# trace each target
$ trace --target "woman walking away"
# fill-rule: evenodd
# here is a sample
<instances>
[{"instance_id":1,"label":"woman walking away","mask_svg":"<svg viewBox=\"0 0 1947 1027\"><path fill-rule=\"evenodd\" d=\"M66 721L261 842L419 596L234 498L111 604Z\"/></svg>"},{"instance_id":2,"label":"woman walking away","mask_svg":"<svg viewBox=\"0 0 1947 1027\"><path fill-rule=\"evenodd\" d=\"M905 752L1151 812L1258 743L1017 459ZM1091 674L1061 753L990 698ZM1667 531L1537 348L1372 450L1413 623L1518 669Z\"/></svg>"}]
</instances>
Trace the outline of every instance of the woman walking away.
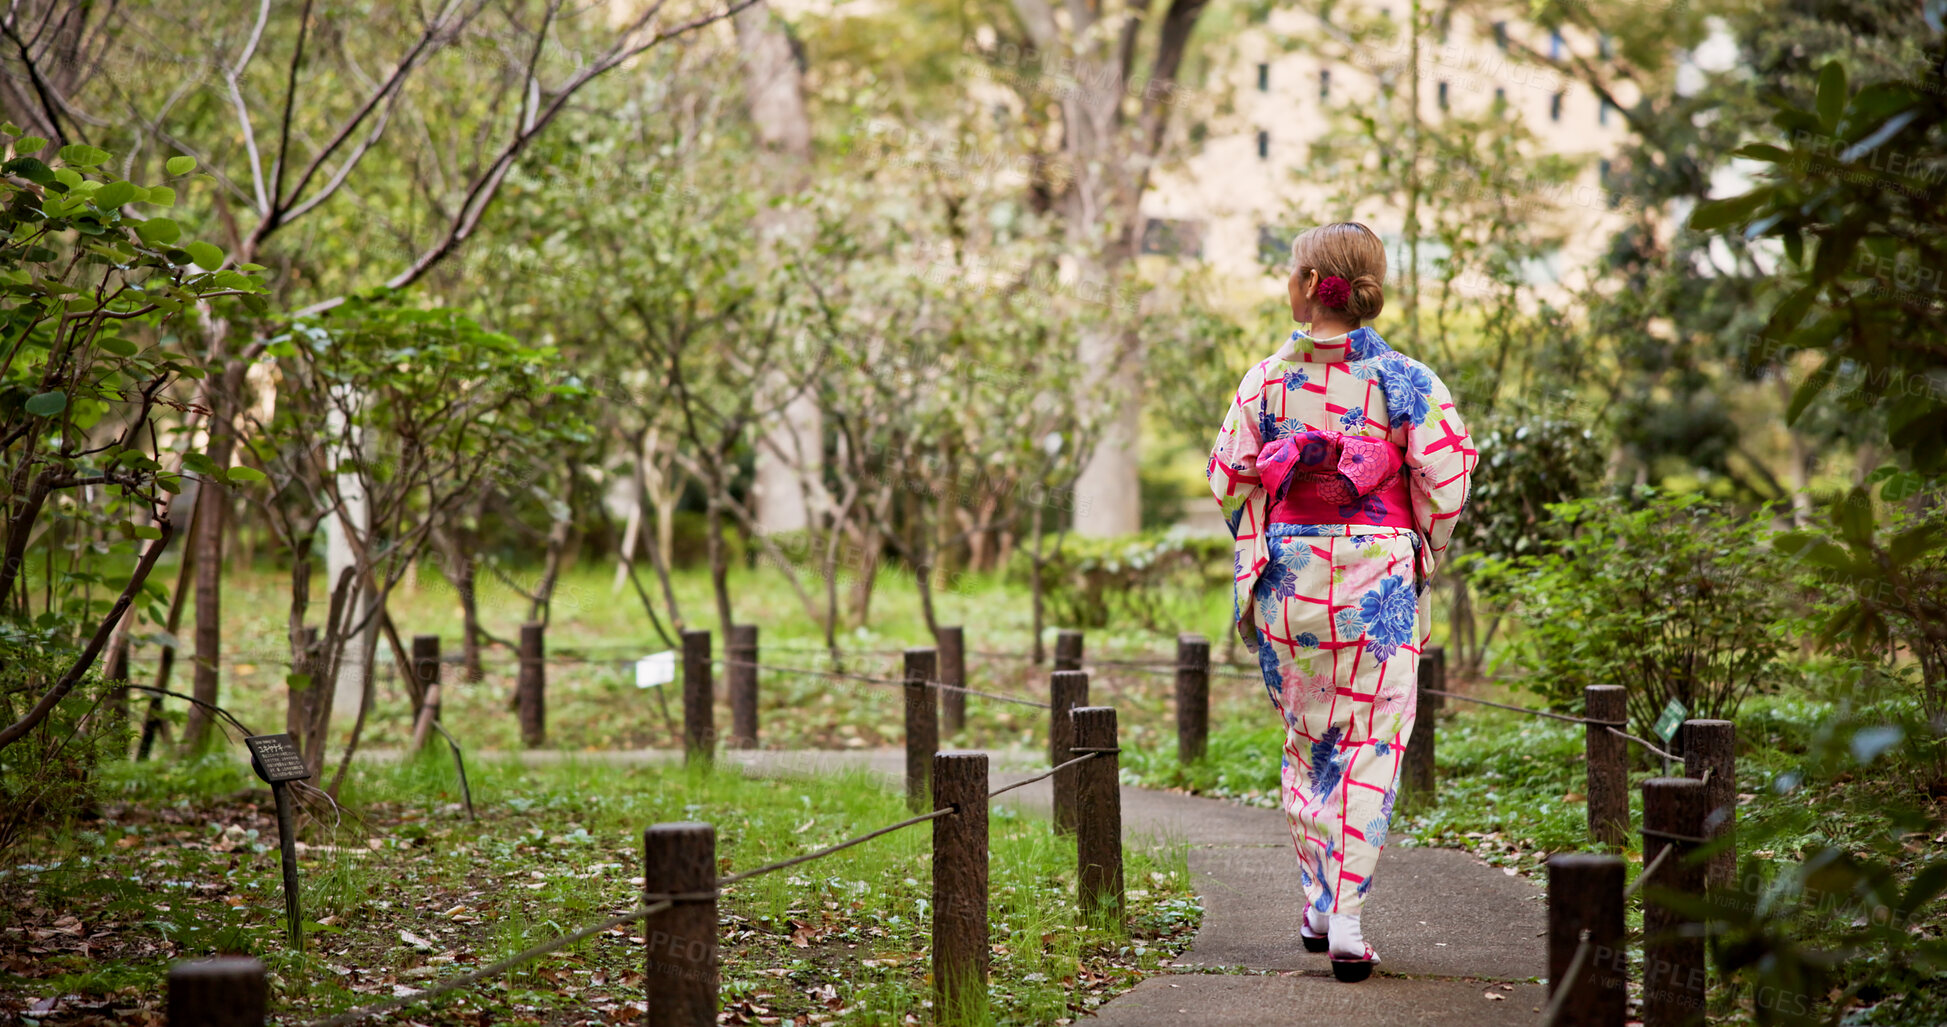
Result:
<instances>
[{"instance_id":1,"label":"woman walking away","mask_svg":"<svg viewBox=\"0 0 1947 1027\"><path fill-rule=\"evenodd\" d=\"M1417 664L1431 630L1428 587L1466 502L1477 455L1445 385L1423 364L1391 349L1367 324L1382 309L1386 259L1381 241L1363 224L1337 223L1313 228L1296 238L1288 289L1292 319L1307 326L1243 376L1216 441L1206 474L1235 538L1234 610L1238 631L1258 656L1269 697L1285 722L1281 801L1289 819L1307 903L1300 934L1308 951L1328 951L1338 980L1363 981L1379 958L1360 931L1360 915L1388 829L1416 710Z\"/></svg>"}]
</instances>

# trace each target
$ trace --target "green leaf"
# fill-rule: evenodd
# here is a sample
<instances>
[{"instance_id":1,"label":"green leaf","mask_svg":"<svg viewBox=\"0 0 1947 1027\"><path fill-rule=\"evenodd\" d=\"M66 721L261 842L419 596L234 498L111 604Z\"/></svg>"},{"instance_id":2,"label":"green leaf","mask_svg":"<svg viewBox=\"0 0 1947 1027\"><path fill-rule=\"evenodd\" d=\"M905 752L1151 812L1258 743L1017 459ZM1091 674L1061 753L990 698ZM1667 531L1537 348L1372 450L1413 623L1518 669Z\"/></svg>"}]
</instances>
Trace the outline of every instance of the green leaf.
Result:
<instances>
[{"instance_id":1,"label":"green leaf","mask_svg":"<svg viewBox=\"0 0 1947 1027\"><path fill-rule=\"evenodd\" d=\"M173 188L162 186L150 186L147 191L145 202L162 207L170 207L174 205L176 195Z\"/></svg>"},{"instance_id":2,"label":"green leaf","mask_svg":"<svg viewBox=\"0 0 1947 1027\"><path fill-rule=\"evenodd\" d=\"M29 414L41 417L51 417L60 413L67 407L68 399L64 392L50 391L34 395L25 402L25 409Z\"/></svg>"},{"instance_id":3,"label":"green leaf","mask_svg":"<svg viewBox=\"0 0 1947 1027\"><path fill-rule=\"evenodd\" d=\"M1792 396L1786 412L1786 424L1794 424L1807 407L1831 382L1841 361L1837 354L1828 356L1824 363L1801 383Z\"/></svg>"},{"instance_id":4,"label":"green leaf","mask_svg":"<svg viewBox=\"0 0 1947 1027\"><path fill-rule=\"evenodd\" d=\"M210 457L202 453L188 453L183 456L182 464L185 469L204 476L214 477L217 473L216 465Z\"/></svg>"},{"instance_id":5,"label":"green leaf","mask_svg":"<svg viewBox=\"0 0 1947 1027\"><path fill-rule=\"evenodd\" d=\"M15 153L20 154L29 154L38 152L47 145L47 139L37 136L22 136L15 141Z\"/></svg>"},{"instance_id":6,"label":"green leaf","mask_svg":"<svg viewBox=\"0 0 1947 1027\"><path fill-rule=\"evenodd\" d=\"M105 185L96 191L92 199L97 206L105 210L116 209L132 201L136 194L136 188L132 183L125 181L117 181Z\"/></svg>"},{"instance_id":7,"label":"green leaf","mask_svg":"<svg viewBox=\"0 0 1947 1027\"><path fill-rule=\"evenodd\" d=\"M1943 541L1943 526L1938 524L1926 524L1906 531L1894 537L1887 546L1888 553L1894 566L1904 567L1924 555L1934 552L1940 548Z\"/></svg>"},{"instance_id":8,"label":"green leaf","mask_svg":"<svg viewBox=\"0 0 1947 1027\"><path fill-rule=\"evenodd\" d=\"M186 175L195 169L197 162L195 158L187 155L180 155L167 160L165 166L167 173L173 176Z\"/></svg>"},{"instance_id":9,"label":"green leaf","mask_svg":"<svg viewBox=\"0 0 1947 1027\"><path fill-rule=\"evenodd\" d=\"M221 267L224 257L222 250L218 247L206 241L196 241L188 244L184 247L196 264L208 270L215 270Z\"/></svg>"},{"instance_id":10,"label":"green leaf","mask_svg":"<svg viewBox=\"0 0 1947 1027\"><path fill-rule=\"evenodd\" d=\"M1846 102L1846 74L1842 65L1836 60L1831 60L1821 70L1818 79L1816 105L1821 126L1828 134L1836 128Z\"/></svg>"},{"instance_id":11,"label":"green leaf","mask_svg":"<svg viewBox=\"0 0 1947 1027\"><path fill-rule=\"evenodd\" d=\"M311 674L294 672L286 675L285 682L288 688L293 691L301 692L311 687L312 681Z\"/></svg>"},{"instance_id":12,"label":"green leaf","mask_svg":"<svg viewBox=\"0 0 1947 1027\"><path fill-rule=\"evenodd\" d=\"M33 157L17 157L0 166L0 174L14 175L26 179L42 186L46 186L56 181L53 170L43 162Z\"/></svg>"},{"instance_id":13,"label":"green leaf","mask_svg":"<svg viewBox=\"0 0 1947 1027\"><path fill-rule=\"evenodd\" d=\"M1842 538L1861 550L1870 549L1873 540L1874 514L1871 495L1863 486L1854 486L1842 500L1838 502L1834 519Z\"/></svg>"},{"instance_id":14,"label":"green leaf","mask_svg":"<svg viewBox=\"0 0 1947 1027\"><path fill-rule=\"evenodd\" d=\"M1707 202L1698 206L1692 213L1687 226L1696 231L1712 231L1748 222L1758 209L1771 199L1774 189L1768 185L1739 196Z\"/></svg>"},{"instance_id":15,"label":"green leaf","mask_svg":"<svg viewBox=\"0 0 1947 1027\"><path fill-rule=\"evenodd\" d=\"M135 537L148 540L161 540L162 532L160 528L154 525L131 525L132 532Z\"/></svg>"},{"instance_id":16,"label":"green leaf","mask_svg":"<svg viewBox=\"0 0 1947 1027\"><path fill-rule=\"evenodd\" d=\"M61 148L59 154L62 161L68 165L84 167L98 165L110 159L111 155L108 151L86 144L70 144Z\"/></svg>"},{"instance_id":17,"label":"green leaf","mask_svg":"<svg viewBox=\"0 0 1947 1027\"><path fill-rule=\"evenodd\" d=\"M1782 148L1772 144L1751 143L1732 151L1731 156L1777 163L1782 163L1791 160L1791 154Z\"/></svg>"},{"instance_id":18,"label":"green leaf","mask_svg":"<svg viewBox=\"0 0 1947 1027\"><path fill-rule=\"evenodd\" d=\"M126 357L133 356L137 351L137 347L132 341L116 336L108 336L100 339L99 344L101 348L117 356Z\"/></svg>"},{"instance_id":19,"label":"green leaf","mask_svg":"<svg viewBox=\"0 0 1947 1027\"><path fill-rule=\"evenodd\" d=\"M228 469L225 473L225 479L232 484L239 483L262 482L267 477L259 470L243 466L236 466Z\"/></svg>"},{"instance_id":20,"label":"green leaf","mask_svg":"<svg viewBox=\"0 0 1947 1027\"><path fill-rule=\"evenodd\" d=\"M167 245L175 242L181 235L180 225L172 219L160 217L149 219L135 226L138 236L146 243L153 245Z\"/></svg>"}]
</instances>

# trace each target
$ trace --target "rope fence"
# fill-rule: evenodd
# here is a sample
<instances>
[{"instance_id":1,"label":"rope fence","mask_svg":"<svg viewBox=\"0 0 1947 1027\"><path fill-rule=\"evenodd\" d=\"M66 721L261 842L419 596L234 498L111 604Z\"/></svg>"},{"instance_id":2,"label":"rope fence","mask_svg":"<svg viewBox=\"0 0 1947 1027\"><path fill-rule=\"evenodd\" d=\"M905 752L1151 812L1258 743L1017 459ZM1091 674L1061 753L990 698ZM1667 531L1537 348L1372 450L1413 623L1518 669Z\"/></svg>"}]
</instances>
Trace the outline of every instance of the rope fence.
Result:
<instances>
[{"instance_id":1,"label":"rope fence","mask_svg":"<svg viewBox=\"0 0 1947 1027\"><path fill-rule=\"evenodd\" d=\"M428 988L336 1015L310 1027L338 1027L437 998L632 921L690 917L708 903L708 923L684 921L693 938L715 930L714 904L731 885L823 858L920 824L934 824L936 909L979 908L979 924L934 925L935 1012L984 998L987 949L986 804L1008 792L1053 779L1053 828L1077 836L1078 894L1084 911L1122 910L1116 710L1088 705L1089 676L1136 673L1174 676L1179 759L1201 760L1207 741L1211 677L1257 678L1250 668L1212 663L1209 643L1199 635L1181 634L1174 659L1084 658L1081 632L1062 631L1053 646L1048 702L967 687L965 658L1032 659L1029 654L968 650L960 628L941 628L937 647L849 651L776 645L771 651L843 660L902 657L899 676L761 660L756 626L736 625L729 630L725 655L713 655L709 631L683 631L679 648L685 759L711 761L717 748L715 668L723 670L733 720L730 747L756 746L759 675L764 671L901 689L906 719L906 797L913 816L822 848L734 874L717 875L713 826L658 824L683 859L645 857L645 892L636 908ZM1620 1023L1625 992L1614 955L1627 943L1621 910L1651 883L1643 914L1644 961L1704 981L1701 930L1660 900L1663 894L1694 895L1734 874L1736 847L1724 843L1735 822L1734 734L1728 721L1687 719L1674 752L1627 732L1626 692L1619 686L1588 686L1581 717L1485 699L1446 689L1444 651L1430 646L1419 663L1417 725L1407 749L1402 795L1421 802L1435 796L1438 713L1447 698L1585 727L1590 834L1600 844L1623 846L1632 830L1626 757L1630 743L1671 763L1683 761L1688 776L1645 779L1641 836L1646 865L1626 888L1623 862L1610 854L1558 854L1549 860L1550 996L1544 1023ZM942 711L951 732L967 695L1049 711L1049 769L990 790L985 754L940 752ZM637 664L641 647L616 647L630 656L600 657L597 646L548 654L541 624L521 630L516 705L528 746L543 745L546 668L551 663ZM715 973L660 971L651 952L651 1025L675 1021L658 1006L707 986L715 1003ZM437 667L447 659L429 636L430 650L405 669L416 685L437 684ZM1682 985L1666 990L1656 1003L1687 1001ZM250 734L228 711L213 710L224 722ZM1646 1008L1645 1024L1676 1021ZM131 685L194 703L194 697Z\"/></svg>"},{"instance_id":2,"label":"rope fence","mask_svg":"<svg viewBox=\"0 0 1947 1027\"><path fill-rule=\"evenodd\" d=\"M610 932L623 925L678 911L685 904L708 904L701 922L713 937L717 929L716 903L732 885L819 860L903 829L934 821L934 908L979 911L975 920L962 915L935 921L932 949L935 1002L942 1023L961 1023L962 1013L984 1003L987 959L987 803L1008 792L1054 777L1060 790L1063 776L1093 762L1096 772L1068 785L1077 790L1093 790L1095 814L1078 831L1078 896L1085 914L1107 908L1121 916L1123 883L1114 709L1087 707L1064 711L1073 722L1068 750L1072 757L1034 776L990 790L985 753L933 752L929 788L934 809L812 851L731 874L716 875L715 832L709 824L658 824L645 833L644 893L634 908L545 941L483 967L319 1020L307 1027L344 1027L451 995L564 948ZM263 1008L239 1017L238 1003L268 993L263 963L253 959L227 957L214 960L177 963L170 972L169 1018L175 1024L214 1022L212 1012L221 1009L223 1023L264 1024ZM704 996L713 1015L718 997L715 967L715 939L700 947L692 937L681 946L695 967L659 964L651 931L644 927L651 971L645 982L652 1026L688 1022L679 1007L696 1010L680 993ZM977 831L939 826L951 820L978 821ZM684 881L685 869L709 871L707 879ZM658 930L656 937L687 937ZM678 959L672 944L667 960Z\"/></svg>"}]
</instances>

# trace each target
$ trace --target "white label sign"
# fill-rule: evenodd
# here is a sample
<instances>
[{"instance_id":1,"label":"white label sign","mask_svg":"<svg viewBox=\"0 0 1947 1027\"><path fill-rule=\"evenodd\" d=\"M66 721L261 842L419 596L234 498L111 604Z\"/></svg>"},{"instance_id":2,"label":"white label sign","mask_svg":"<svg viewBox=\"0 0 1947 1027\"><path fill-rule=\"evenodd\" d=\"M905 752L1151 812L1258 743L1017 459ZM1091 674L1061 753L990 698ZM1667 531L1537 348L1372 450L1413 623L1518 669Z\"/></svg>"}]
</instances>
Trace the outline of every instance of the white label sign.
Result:
<instances>
[{"instance_id":1,"label":"white label sign","mask_svg":"<svg viewBox=\"0 0 1947 1027\"><path fill-rule=\"evenodd\" d=\"M643 689L660 686L675 681L676 653L672 650L651 654L638 660L635 665L636 686Z\"/></svg>"}]
</instances>

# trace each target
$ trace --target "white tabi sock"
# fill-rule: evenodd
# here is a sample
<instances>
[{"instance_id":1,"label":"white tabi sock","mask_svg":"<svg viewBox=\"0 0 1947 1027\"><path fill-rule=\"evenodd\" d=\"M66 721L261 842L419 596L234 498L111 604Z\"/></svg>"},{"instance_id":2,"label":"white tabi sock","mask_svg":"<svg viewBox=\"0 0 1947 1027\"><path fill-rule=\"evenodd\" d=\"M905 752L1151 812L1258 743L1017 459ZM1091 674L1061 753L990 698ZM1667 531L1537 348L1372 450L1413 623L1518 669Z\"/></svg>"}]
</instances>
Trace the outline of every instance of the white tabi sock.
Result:
<instances>
[{"instance_id":1,"label":"white tabi sock","mask_svg":"<svg viewBox=\"0 0 1947 1027\"><path fill-rule=\"evenodd\" d=\"M1329 926L1329 954L1334 957L1352 959L1368 959L1369 948L1362 935L1360 919L1357 914L1331 914ZM1379 959L1374 952L1370 957L1375 963Z\"/></svg>"}]
</instances>

